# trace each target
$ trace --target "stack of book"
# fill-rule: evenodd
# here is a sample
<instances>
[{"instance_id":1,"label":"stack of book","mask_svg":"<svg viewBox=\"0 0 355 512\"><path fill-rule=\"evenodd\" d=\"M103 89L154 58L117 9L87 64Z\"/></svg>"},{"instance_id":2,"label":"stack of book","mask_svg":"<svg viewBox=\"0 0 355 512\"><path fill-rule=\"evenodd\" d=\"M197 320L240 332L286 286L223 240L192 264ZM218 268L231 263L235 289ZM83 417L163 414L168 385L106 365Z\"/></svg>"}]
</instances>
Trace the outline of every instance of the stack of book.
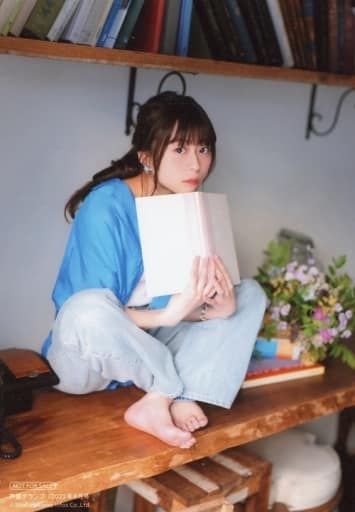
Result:
<instances>
[{"instance_id":1,"label":"stack of book","mask_svg":"<svg viewBox=\"0 0 355 512\"><path fill-rule=\"evenodd\" d=\"M355 67L355 0L0 0L0 34L67 42L110 48L139 50L143 51L273 66L282 66L349 74L353 74Z\"/></svg>"},{"instance_id":2,"label":"stack of book","mask_svg":"<svg viewBox=\"0 0 355 512\"><path fill-rule=\"evenodd\" d=\"M310 363L303 360L299 347L288 339L277 338L269 340L258 338L256 341L253 355L249 365L245 379L242 388L248 388L309 377L322 375L325 371L325 366L320 363Z\"/></svg>"}]
</instances>

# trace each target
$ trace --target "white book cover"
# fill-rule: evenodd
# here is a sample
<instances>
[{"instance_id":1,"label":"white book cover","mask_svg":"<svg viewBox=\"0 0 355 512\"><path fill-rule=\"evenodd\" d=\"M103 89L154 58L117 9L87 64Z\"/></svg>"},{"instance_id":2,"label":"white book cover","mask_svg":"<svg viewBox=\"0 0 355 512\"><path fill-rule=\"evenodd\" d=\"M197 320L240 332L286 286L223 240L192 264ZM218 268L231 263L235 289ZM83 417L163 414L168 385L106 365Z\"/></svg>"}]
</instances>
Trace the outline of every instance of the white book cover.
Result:
<instances>
[{"instance_id":1,"label":"white book cover","mask_svg":"<svg viewBox=\"0 0 355 512\"><path fill-rule=\"evenodd\" d=\"M190 278L193 260L197 256L210 256L215 254L221 257L234 284L238 283L240 279L231 221L226 194L220 194L200 192L191 193L138 197L136 199L137 216L142 250L144 269L144 274L148 296L153 297L178 293L182 291Z\"/></svg>"},{"instance_id":2,"label":"white book cover","mask_svg":"<svg viewBox=\"0 0 355 512\"><path fill-rule=\"evenodd\" d=\"M21 9L15 19L13 24L10 29L10 34L16 36L20 36L21 32L35 5L37 0L25 0L22 5Z\"/></svg>"},{"instance_id":3,"label":"white book cover","mask_svg":"<svg viewBox=\"0 0 355 512\"><path fill-rule=\"evenodd\" d=\"M279 44L285 68L286 67L294 67L294 61L286 29L281 10L279 3L279 0L266 0L270 13L272 20Z\"/></svg>"},{"instance_id":4,"label":"white book cover","mask_svg":"<svg viewBox=\"0 0 355 512\"><path fill-rule=\"evenodd\" d=\"M86 21L95 0L80 0L79 5L72 18L62 34L61 39L72 42L73 43L77 43L79 39L81 31Z\"/></svg>"},{"instance_id":5,"label":"white book cover","mask_svg":"<svg viewBox=\"0 0 355 512\"><path fill-rule=\"evenodd\" d=\"M57 41L61 35L69 21L74 14L75 9L78 8L79 0L65 0L65 1L55 21L52 26L47 35L47 39L51 41Z\"/></svg>"},{"instance_id":6,"label":"white book cover","mask_svg":"<svg viewBox=\"0 0 355 512\"><path fill-rule=\"evenodd\" d=\"M95 0L79 36L78 43L88 45L95 46L99 37L101 31L112 4L114 0Z\"/></svg>"}]
</instances>

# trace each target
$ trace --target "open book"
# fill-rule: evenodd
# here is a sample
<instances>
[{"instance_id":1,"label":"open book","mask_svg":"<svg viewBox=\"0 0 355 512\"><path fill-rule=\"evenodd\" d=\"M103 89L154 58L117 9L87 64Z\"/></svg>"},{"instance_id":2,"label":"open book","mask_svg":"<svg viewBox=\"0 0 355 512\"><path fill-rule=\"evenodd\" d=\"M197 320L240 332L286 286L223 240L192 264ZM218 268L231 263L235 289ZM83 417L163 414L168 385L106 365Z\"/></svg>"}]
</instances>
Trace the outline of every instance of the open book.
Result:
<instances>
[{"instance_id":1,"label":"open book","mask_svg":"<svg viewBox=\"0 0 355 512\"><path fill-rule=\"evenodd\" d=\"M207 256L216 254L221 257L234 284L237 284L240 280L233 235L227 199L224 194L197 192L188 193L143 197L136 198L138 222L142 251L147 294L151 297L174 294L181 292L188 282L191 272L194 256Z\"/></svg>"}]
</instances>

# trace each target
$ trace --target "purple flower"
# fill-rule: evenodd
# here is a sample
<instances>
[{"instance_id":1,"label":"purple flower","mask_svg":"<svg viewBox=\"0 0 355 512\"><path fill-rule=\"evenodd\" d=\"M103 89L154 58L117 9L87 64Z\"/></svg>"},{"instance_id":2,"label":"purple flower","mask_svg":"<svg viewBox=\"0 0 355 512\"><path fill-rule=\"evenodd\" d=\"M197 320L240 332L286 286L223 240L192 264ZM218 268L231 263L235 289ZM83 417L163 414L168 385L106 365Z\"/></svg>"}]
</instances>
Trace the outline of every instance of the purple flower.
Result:
<instances>
[{"instance_id":1,"label":"purple flower","mask_svg":"<svg viewBox=\"0 0 355 512\"><path fill-rule=\"evenodd\" d=\"M346 330L342 333L341 337L344 338L349 338L351 336L351 332L350 330Z\"/></svg>"},{"instance_id":2,"label":"purple flower","mask_svg":"<svg viewBox=\"0 0 355 512\"><path fill-rule=\"evenodd\" d=\"M272 320L278 321L279 320L280 312L280 308L276 306L273 306L271 309L271 316Z\"/></svg>"},{"instance_id":3,"label":"purple flower","mask_svg":"<svg viewBox=\"0 0 355 512\"><path fill-rule=\"evenodd\" d=\"M291 305L289 304L285 304L281 307L280 312L282 316L287 316L289 314L291 307Z\"/></svg>"},{"instance_id":4,"label":"purple flower","mask_svg":"<svg viewBox=\"0 0 355 512\"><path fill-rule=\"evenodd\" d=\"M346 313L341 312L338 317L339 321L339 330L341 331L345 330L345 329L347 325L347 318L345 314Z\"/></svg>"},{"instance_id":5,"label":"purple flower","mask_svg":"<svg viewBox=\"0 0 355 512\"><path fill-rule=\"evenodd\" d=\"M343 309L342 305L340 303L336 303L334 307L335 311L337 312L341 312Z\"/></svg>"},{"instance_id":6,"label":"purple flower","mask_svg":"<svg viewBox=\"0 0 355 512\"><path fill-rule=\"evenodd\" d=\"M287 322L283 321L278 324L278 329L281 331L287 330L288 326Z\"/></svg>"},{"instance_id":7,"label":"purple flower","mask_svg":"<svg viewBox=\"0 0 355 512\"><path fill-rule=\"evenodd\" d=\"M345 313L345 315L347 319L351 319L353 315L352 311L351 310L347 310Z\"/></svg>"}]
</instances>

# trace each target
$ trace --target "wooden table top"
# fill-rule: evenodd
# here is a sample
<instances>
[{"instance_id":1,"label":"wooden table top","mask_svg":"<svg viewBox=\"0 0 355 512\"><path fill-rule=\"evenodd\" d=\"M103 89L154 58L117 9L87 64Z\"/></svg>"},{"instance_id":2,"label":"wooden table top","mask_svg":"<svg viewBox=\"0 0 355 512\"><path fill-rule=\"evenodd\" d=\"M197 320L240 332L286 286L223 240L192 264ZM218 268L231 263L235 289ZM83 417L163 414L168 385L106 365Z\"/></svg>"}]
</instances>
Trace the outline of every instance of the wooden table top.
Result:
<instances>
[{"instance_id":1,"label":"wooden table top","mask_svg":"<svg viewBox=\"0 0 355 512\"><path fill-rule=\"evenodd\" d=\"M23 454L16 460L0 460L0 510L5 512L28 512L44 508L51 503L68 501L78 495L90 494L125 483L132 480L154 475L195 459L214 454L229 447L243 444L340 410L346 407L355 405L355 372L338 361L331 361L324 375L249 389L241 390L232 408L228 410L211 406L204 407L209 419L209 425L196 433L197 442L195 446L187 450L170 447L155 438L125 425L123 414L127 407L142 396L142 392L133 387L78 396L68 395L56 391L39 393L36 397L33 410L8 418L8 424L23 446Z\"/></svg>"}]
</instances>

